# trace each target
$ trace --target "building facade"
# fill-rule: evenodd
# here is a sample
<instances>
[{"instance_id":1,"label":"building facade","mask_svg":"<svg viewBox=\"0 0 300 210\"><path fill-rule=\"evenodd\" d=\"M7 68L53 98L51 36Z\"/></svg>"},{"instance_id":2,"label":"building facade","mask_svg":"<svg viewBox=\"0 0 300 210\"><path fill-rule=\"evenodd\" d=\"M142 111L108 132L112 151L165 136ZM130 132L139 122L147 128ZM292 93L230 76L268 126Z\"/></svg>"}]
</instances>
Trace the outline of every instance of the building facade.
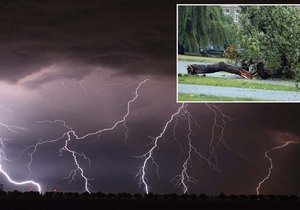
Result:
<instances>
[{"instance_id":1,"label":"building facade","mask_svg":"<svg viewBox=\"0 0 300 210\"><path fill-rule=\"evenodd\" d=\"M232 17L235 23L239 23L241 10L240 6L236 5L221 5L221 7L225 15L228 15Z\"/></svg>"},{"instance_id":2,"label":"building facade","mask_svg":"<svg viewBox=\"0 0 300 210\"><path fill-rule=\"evenodd\" d=\"M234 22L238 24L240 20L241 7L238 5L232 5L228 4L230 5L221 5L221 7L225 15L229 15L233 18ZM300 5L290 5L293 6L300 10Z\"/></svg>"}]
</instances>

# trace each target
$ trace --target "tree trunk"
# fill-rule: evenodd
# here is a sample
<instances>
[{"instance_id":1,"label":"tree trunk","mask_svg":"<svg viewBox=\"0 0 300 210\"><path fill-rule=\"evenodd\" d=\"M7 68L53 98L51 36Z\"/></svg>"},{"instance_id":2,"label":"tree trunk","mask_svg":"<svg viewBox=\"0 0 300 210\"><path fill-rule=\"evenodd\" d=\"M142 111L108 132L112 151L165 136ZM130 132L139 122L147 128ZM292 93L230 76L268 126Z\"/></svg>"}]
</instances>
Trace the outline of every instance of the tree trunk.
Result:
<instances>
[{"instance_id":1,"label":"tree trunk","mask_svg":"<svg viewBox=\"0 0 300 210\"><path fill-rule=\"evenodd\" d=\"M230 65L223 63L225 62L220 62L218 63L217 63L209 65L198 65L196 64L188 65L187 69L188 73L193 75L196 74L200 74L213 73L222 71L238 75L244 78L248 79L252 79L254 75L245 70L240 67Z\"/></svg>"},{"instance_id":2,"label":"tree trunk","mask_svg":"<svg viewBox=\"0 0 300 210\"><path fill-rule=\"evenodd\" d=\"M257 72L259 76L263 79L267 79L271 77L272 76L269 70L268 70L264 68L264 64L261 62L259 62L257 66Z\"/></svg>"}]
</instances>

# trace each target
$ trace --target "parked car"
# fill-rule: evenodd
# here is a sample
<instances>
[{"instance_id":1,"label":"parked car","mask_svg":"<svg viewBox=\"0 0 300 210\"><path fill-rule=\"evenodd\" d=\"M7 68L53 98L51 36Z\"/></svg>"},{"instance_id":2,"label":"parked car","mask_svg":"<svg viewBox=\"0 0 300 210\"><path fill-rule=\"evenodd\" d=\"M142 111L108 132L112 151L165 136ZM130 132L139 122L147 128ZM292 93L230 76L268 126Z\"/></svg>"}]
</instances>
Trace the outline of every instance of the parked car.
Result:
<instances>
[{"instance_id":1,"label":"parked car","mask_svg":"<svg viewBox=\"0 0 300 210\"><path fill-rule=\"evenodd\" d=\"M223 57L225 55L225 51L224 47L217 47L213 46L209 46L205 48L201 48L199 52L201 55L210 57L211 56L218 56Z\"/></svg>"}]
</instances>

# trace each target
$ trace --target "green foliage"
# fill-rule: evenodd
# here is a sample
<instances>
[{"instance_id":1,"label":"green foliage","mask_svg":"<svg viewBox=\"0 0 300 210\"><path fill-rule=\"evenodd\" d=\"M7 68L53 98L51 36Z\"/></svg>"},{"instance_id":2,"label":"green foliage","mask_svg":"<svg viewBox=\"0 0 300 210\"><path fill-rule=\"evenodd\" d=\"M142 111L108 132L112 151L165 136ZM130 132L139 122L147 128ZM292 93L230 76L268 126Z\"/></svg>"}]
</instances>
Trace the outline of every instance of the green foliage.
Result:
<instances>
[{"instance_id":1,"label":"green foliage","mask_svg":"<svg viewBox=\"0 0 300 210\"><path fill-rule=\"evenodd\" d=\"M279 75L296 78L300 71L299 61L300 31L300 10L292 6L243 6L241 13L241 26L239 29L236 37L239 48L238 52L241 58L251 63L262 61L265 63L266 67Z\"/></svg>"},{"instance_id":2,"label":"green foliage","mask_svg":"<svg viewBox=\"0 0 300 210\"><path fill-rule=\"evenodd\" d=\"M234 38L234 26L232 18L224 15L222 9L216 6L178 6L178 35L179 43L182 44L184 43L188 48L190 53L199 54L199 48L206 48L210 44L219 47L223 47L228 45L232 43Z\"/></svg>"}]
</instances>

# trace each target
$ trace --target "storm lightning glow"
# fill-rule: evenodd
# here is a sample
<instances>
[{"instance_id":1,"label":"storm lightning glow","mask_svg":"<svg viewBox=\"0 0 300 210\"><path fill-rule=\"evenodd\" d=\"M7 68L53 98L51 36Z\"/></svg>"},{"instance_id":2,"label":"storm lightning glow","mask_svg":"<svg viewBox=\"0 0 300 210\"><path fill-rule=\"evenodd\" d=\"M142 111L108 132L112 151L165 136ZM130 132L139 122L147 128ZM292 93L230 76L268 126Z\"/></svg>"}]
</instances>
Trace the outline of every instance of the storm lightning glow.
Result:
<instances>
[{"instance_id":1,"label":"storm lightning glow","mask_svg":"<svg viewBox=\"0 0 300 210\"><path fill-rule=\"evenodd\" d=\"M29 154L30 158L28 165L29 176L32 172L31 165L34 159L33 155L34 156L37 151L39 146L46 144L53 143L60 141L64 141L64 146L60 150L60 154L61 156L63 151L68 152L72 157L75 167L69 174L66 178L70 180L69 182L75 181L75 177L78 173L84 181L84 188L86 192L91 193L90 188L91 184L89 182L89 178L86 177L83 167L81 167L80 163L79 158L86 160L90 165L90 160L82 151L81 153L71 149L70 148L68 143L74 139L75 141L82 140L96 135L98 139L103 132L112 131L119 125L122 124L125 129L126 129L125 134L125 144L128 137L129 128L126 124L126 121L130 113L131 104L135 102L139 96L138 91L142 85L149 81L149 78L139 83L135 89L133 98L127 102L127 107L126 112L121 119L114 123L113 126L99 130L95 132L88 133L80 137L65 121L61 120L53 120L55 121L48 120L38 121L38 123L48 123L52 124L61 123L66 131L59 137L55 139L49 140L43 140L39 139L36 144L29 146L23 151L21 155L22 155L27 151L31 149L32 150Z\"/></svg>"},{"instance_id":2,"label":"storm lightning glow","mask_svg":"<svg viewBox=\"0 0 300 210\"><path fill-rule=\"evenodd\" d=\"M166 132L171 123L174 123L173 132L173 137L176 142L180 147L182 153L184 153L183 148L181 144L176 137L176 130L178 122L179 116L187 121L188 131L186 137L187 141L188 149L186 153L186 157L182 165L182 171L170 181L177 180L175 185L182 188L182 193L187 193L189 189L189 183L194 183L198 181L189 174L189 167L191 164L193 155L196 155L200 161L203 161L216 172L221 173L221 171L219 168L219 162L216 153L215 149L221 145L222 145L228 150L236 153L248 161L251 162L247 157L234 149L228 146L227 142L223 139L226 122L232 118L224 114L220 107L216 105L210 104L206 104L206 107L213 111L214 115L213 120L213 124L211 130L211 138L209 142L209 157L205 157L197 148L194 144L192 140L193 124L195 124L197 129L201 128L198 123L188 109L188 104L183 103L164 125L161 130L160 134L156 137L152 137L152 146L146 151L148 152L136 157L143 159L143 162L139 168L137 175L139 181L139 185L142 186L146 194L149 194L150 190L149 183L147 177L147 170L150 164L154 164L156 171L159 177L158 170L158 164L154 158L154 154L159 148L159 143L161 139L163 139ZM218 130L219 134L217 135Z\"/></svg>"},{"instance_id":3,"label":"storm lightning glow","mask_svg":"<svg viewBox=\"0 0 300 210\"><path fill-rule=\"evenodd\" d=\"M50 120L46 120L42 121L38 121L38 123L51 123L49 124L61 123L66 130L67 128L67 132L63 133L64 134L56 139L50 140L43 140L39 139L36 144L29 146L23 151L21 155L25 153L28 150L32 149L32 152L29 153L30 159L28 165L29 177L32 172L31 167L31 165L34 159L33 157L34 155L37 151L39 146L46 144L58 142L58 141L63 140L64 144L62 148L61 147L59 151L60 157L64 151L70 153L74 162L75 168L68 174L70 175L66 177L66 179L70 179L69 183L70 182L74 181L77 174L77 172L79 172L84 181L84 187L86 192L90 193L89 187L90 185L88 181L89 179L85 176L84 171L84 170L80 165L78 160L79 158L80 157L86 160L90 163L90 161L88 157L83 153L76 152L76 151L69 148L69 142L71 141L72 137L72 136L76 136L75 131L69 126L68 126L66 122L62 120L48 121Z\"/></svg>"},{"instance_id":4,"label":"storm lightning glow","mask_svg":"<svg viewBox=\"0 0 300 210\"><path fill-rule=\"evenodd\" d=\"M254 162L248 158L248 157L237 150L229 146L227 141L224 138L224 133L227 121L233 120L232 118L224 114L224 113L220 107L214 104L206 104L206 108L207 106L214 114L213 120L213 124L211 130L212 135L209 146L210 155L209 160L213 160L215 162L214 166L216 171L221 172L219 168L219 162L217 156L215 152L216 148L222 146L229 151L234 153L236 154L250 163ZM214 143L216 140L216 130L220 130L220 133L218 139L216 143Z\"/></svg>"},{"instance_id":5,"label":"storm lightning glow","mask_svg":"<svg viewBox=\"0 0 300 210\"><path fill-rule=\"evenodd\" d=\"M218 128L222 130L221 135L217 143L217 145L218 147L223 140L223 134L226 120L225 122L225 120L223 115L222 116L222 124L219 124L218 115L219 117L218 113L219 109L214 105L212 105L206 104L206 108L207 107L214 112L213 124L211 130L211 138L209 142L209 153L210 151L209 160L210 160L214 162L215 169L219 172L220 172L219 166L219 162L215 152L216 145L214 145L215 137L216 139L216 135L215 133ZM221 111L220 113L223 114L223 113Z\"/></svg>"},{"instance_id":6,"label":"storm lightning glow","mask_svg":"<svg viewBox=\"0 0 300 210\"><path fill-rule=\"evenodd\" d=\"M269 150L267 150L264 154L265 157L269 160L270 166L268 169L268 171L267 176L262 179L259 183L256 189L256 194L259 195L260 195L260 189L263 183L264 184L270 177L272 172L273 166L273 161L271 157L269 155L270 152L277 150L282 149L286 147L290 144L299 144L299 142L295 141L286 141L288 142L284 142L282 145L274 147Z\"/></svg>"},{"instance_id":7,"label":"storm lightning glow","mask_svg":"<svg viewBox=\"0 0 300 210\"><path fill-rule=\"evenodd\" d=\"M137 157L141 158L145 159L144 160L142 165L141 165L139 170L136 176L139 178L139 183L144 186L145 193L148 194L149 194L150 186L149 188L148 182L146 176L146 172L147 166L151 161L156 167L158 173L158 165L155 161L153 155L154 151L159 149L159 148L158 144L160 139L162 138L166 131L169 125L174 119L176 115L177 115L184 109L185 105L186 104L181 104L181 105L175 113L171 115L171 117L162 128L162 130L160 134L157 136L155 138L154 136L152 141L153 145L147 152L140 156Z\"/></svg>"},{"instance_id":8,"label":"storm lightning glow","mask_svg":"<svg viewBox=\"0 0 300 210\"><path fill-rule=\"evenodd\" d=\"M0 173L2 173L6 178L9 182L15 185L26 185L30 184L35 186L38 190L39 193L42 193L42 190L40 184L34 181L30 180L18 182L19 181L14 181L8 174L7 172L2 169L2 165L0 163Z\"/></svg>"},{"instance_id":9,"label":"storm lightning glow","mask_svg":"<svg viewBox=\"0 0 300 210\"><path fill-rule=\"evenodd\" d=\"M88 133L85 135L80 137L75 134L77 140L79 140L84 139L88 137L97 135L98 137L104 132L111 131L115 129L118 125L123 124L123 126L126 130L125 135L125 143L126 143L128 136L129 129L127 125L126 124L126 120L130 113L130 107L132 103L136 101L139 96L138 92L141 86L150 80L148 79L146 79L139 83L134 92L134 97L130 100L127 103L127 110L124 116L118 121L114 123L112 127L102 129L94 132Z\"/></svg>"},{"instance_id":10,"label":"storm lightning glow","mask_svg":"<svg viewBox=\"0 0 300 210\"><path fill-rule=\"evenodd\" d=\"M192 159L192 153L196 154L198 156L199 160L203 160L208 163L207 164L215 169L215 168L209 159L202 155L193 144L191 137L192 133L192 123L194 122L199 129L199 125L188 110L188 105L185 105L182 114L186 118L188 126L188 132L187 136L188 142L188 154L183 164L182 165L182 170L180 174L173 178L176 179L177 177L177 181L176 185L178 186L182 186L182 190L184 194L188 192L188 187L189 183L193 183L197 182L197 180L188 174L188 166L191 165Z\"/></svg>"},{"instance_id":11,"label":"storm lightning glow","mask_svg":"<svg viewBox=\"0 0 300 210\"><path fill-rule=\"evenodd\" d=\"M9 161L10 161L6 156L5 152L6 148L6 145L8 141L6 138L0 136L0 173L5 176L9 183L16 185L34 185L37 189L40 194L42 191L40 184L32 180L18 181L13 180L10 175L6 172L2 166L2 160ZM26 130L24 127L8 125L3 123L0 123L0 127L2 127L13 133L17 132L15 131L18 130L24 131ZM11 112L12 111L6 108L0 107L2 109Z\"/></svg>"},{"instance_id":12,"label":"storm lightning glow","mask_svg":"<svg viewBox=\"0 0 300 210\"><path fill-rule=\"evenodd\" d=\"M208 140L208 146L204 148L208 152L203 155L197 147L196 140L199 141L199 137L193 138L193 133L201 128L200 126L189 110L189 104L182 103L164 124L159 133L156 137L151 137L150 147L141 155L136 157L142 159L142 163L138 169L136 176L139 181L139 185L143 187L143 191L149 195L151 188L148 175L151 165L155 166L157 175L159 176L159 166L155 159L158 152L161 140L165 140L165 136L171 127L172 137L180 147L180 154L184 155L183 161L179 163L181 167L179 174L172 179L177 181L175 186L179 187L184 194L190 192L190 185L199 181L194 177L191 168L194 157L198 158L200 162L204 162L215 171L221 174L220 164L218 158L217 149L221 146L228 150L237 154L246 160L252 163L247 157L238 151L230 147L224 137L225 128L228 121L233 119L223 113L220 105L210 104L204 104L213 115L210 131L211 135ZM63 130L59 137L50 140L40 139L32 145L26 147L20 156L21 158L25 153L29 155L28 170L28 180L32 174L32 165L36 157L40 147L47 144L53 144L59 142L62 144L59 148L59 156L67 154L71 156L73 167L65 178L71 183L79 176L84 182L84 191L91 193L91 188L90 179L86 174L84 163L91 164L91 161L87 155L81 152L72 149L71 143L83 140L87 140L93 137L97 140L104 132L114 131L119 126L123 126L125 130L125 144L128 138L129 128L127 125L127 119L130 114L133 104L139 97L140 88L150 79L146 79L140 82L134 82L127 85L120 84L102 85L107 86L115 85L123 87L129 87L137 83L130 100L126 102L126 111L119 119L110 126L96 131L80 135L65 120L48 120L36 121L40 124L59 125ZM33 185L42 194L42 190L40 184L32 180L20 181L14 181L2 165L2 161L10 161L5 152L6 146L9 142L6 138L0 136L0 173L11 183L15 185ZM281 145L273 148L265 152L265 157L269 160L270 164L267 176L260 181L256 189L257 196L259 195L262 185L270 178L273 167L273 162L270 153L288 146L290 144L296 144L296 141L288 141ZM10 125L0 122L0 128L4 129L9 132L14 133L21 131L26 133L27 129L25 127ZM179 121L184 120L186 127L179 127L186 130L184 137L179 141L176 136ZM12 116L11 110L4 106L0 106L0 110L7 112ZM101 87L97 93L101 92Z\"/></svg>"}]
</instances>

